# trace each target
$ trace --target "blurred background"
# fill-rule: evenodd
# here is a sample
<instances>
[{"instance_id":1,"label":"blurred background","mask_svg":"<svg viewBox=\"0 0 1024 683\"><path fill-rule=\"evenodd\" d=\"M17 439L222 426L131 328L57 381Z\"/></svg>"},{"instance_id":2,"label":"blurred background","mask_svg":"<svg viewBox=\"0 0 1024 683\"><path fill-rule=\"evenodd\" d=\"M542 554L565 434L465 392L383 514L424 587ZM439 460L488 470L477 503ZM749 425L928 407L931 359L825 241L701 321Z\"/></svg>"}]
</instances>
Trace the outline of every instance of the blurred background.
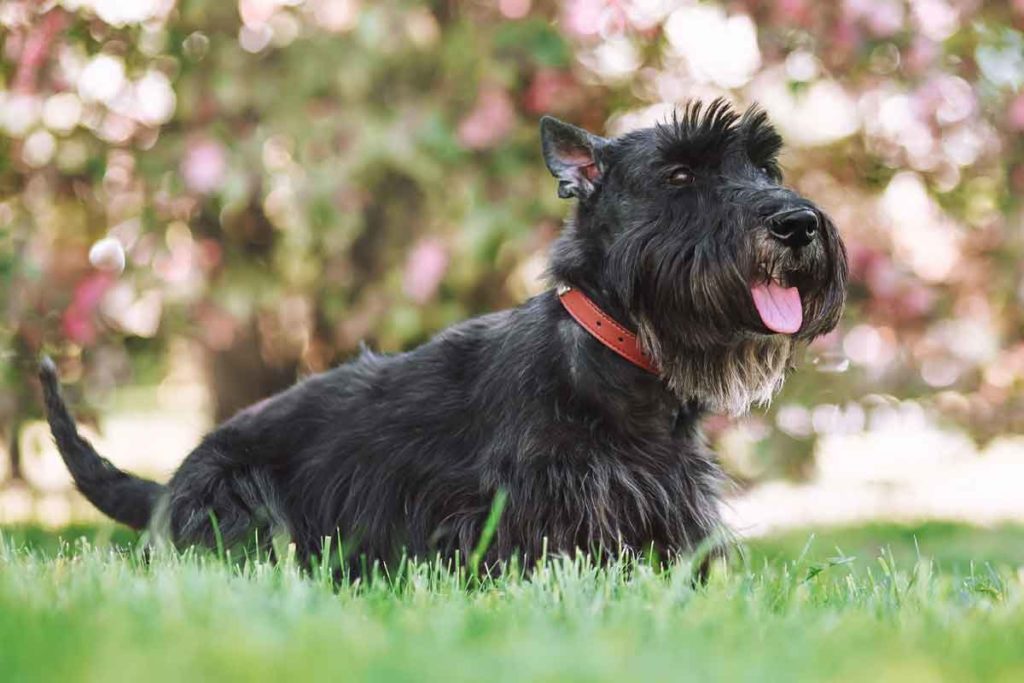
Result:
<instances>
[{"instance_id":1,"label":"blurred background","mask_svg":"<svg viewBox=\"0 0 1024 683\"><path fill-rule=\"evenodd\" d=\"M59 358L69 397L101 451L122 467L164 479L209 426L297 379L350 358L361 342L387 353L413 347L456 320L518 303L542 290L546 250L568 211L540 158L537 119L547 112L605 135L656 122L688 99L723 95L740 105L760 101L786 138L786 180L830 211L847 239L852 271L849 307L839 330L814 344L771 408L737 420L711 419L707 431L735 481L728 514L740 531L753 534L782 527L881 519L939 518L985 523L1024 519L1024 281L1021 191L1024 187L1024 2L967 0L733 0L501 0L413 2L386 0L4 0L0 5L0 440L0 522L63 523L96 515L76 495L41 422L34 367L41 350Z\"/></svg>"}]
</instances>

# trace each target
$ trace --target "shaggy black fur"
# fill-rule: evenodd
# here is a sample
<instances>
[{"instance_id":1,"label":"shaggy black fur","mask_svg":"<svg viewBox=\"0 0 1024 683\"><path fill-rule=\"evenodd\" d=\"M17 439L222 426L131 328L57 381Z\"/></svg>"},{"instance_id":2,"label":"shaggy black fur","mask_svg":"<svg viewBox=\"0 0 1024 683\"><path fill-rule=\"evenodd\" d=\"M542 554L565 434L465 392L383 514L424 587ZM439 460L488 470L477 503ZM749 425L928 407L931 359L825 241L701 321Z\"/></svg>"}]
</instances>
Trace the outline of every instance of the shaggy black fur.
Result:
<instances>
[{"instance_id":1,"label":"shaggy black fur","mask_svg":"<svg viewBox=\"0 0 1024 683\"><path fill-rule=\"evenodd\" d=\"M694 103L669 123L608 140L547 117L541 124L545 160L559 182L559 196L578 198L576 215L552 248L551 280L580 288L616 319L634 328L662 369L660 378L632 365L600 344L571 319L551 290L515 308L462 322L411 352L386 357L365 351L357 360L317 376L236 415L206 437L164 487L118 471L81 439L60 397L54 365L44 362L41 373L52 432L80 490L102 511L129 526L157 528L179 545L216 543L212 514L225 544L237 543L252 531L289 534L304 557L316 554L325 537L338 535L367 558L391 561L402 552L421 557L472 552L497 491L505 490L508 500L486 560L521 556L528 564L543 551L614 554L622 548L670 555L689 550L721 530L717 504L720 471L700 435L699 420L709 410L737 412L770 397L780 384L795 346L835 327L843 306L846 275L845 250L831 221L808 201L782 185L776 158L781 142L761 111L753 109L740 116L719 100L706 108ZM801 289L804 325L794 336L771 334L753 309L750 285L771 278ZM821 226L811 243L791 246L769 232L774 217L798 207L811 210Z\"/></svg>"}]
</instances>

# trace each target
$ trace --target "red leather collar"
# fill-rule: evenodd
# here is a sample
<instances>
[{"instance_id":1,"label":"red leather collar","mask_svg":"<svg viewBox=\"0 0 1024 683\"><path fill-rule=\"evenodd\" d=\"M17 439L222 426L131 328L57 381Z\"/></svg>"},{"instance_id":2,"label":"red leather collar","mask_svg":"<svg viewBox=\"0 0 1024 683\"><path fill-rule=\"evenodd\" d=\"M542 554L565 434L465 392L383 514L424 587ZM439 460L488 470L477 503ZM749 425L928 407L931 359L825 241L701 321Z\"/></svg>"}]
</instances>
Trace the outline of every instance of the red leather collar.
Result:
<instances>
[{"instance_id":1,"label":"red leather collar","mask_svg":"<svg viewBox=\"0 0 1024 683\"><path fill-rule=\"evenodd\" d=\"M560 285L556 291L562 304L571 316L594 337L604 345L622 357L641 368L653 374L659 374L656 367L643 352L636 336L603 311L588 297L582 292L567 285Z\"/></svg>"}]
</instances>

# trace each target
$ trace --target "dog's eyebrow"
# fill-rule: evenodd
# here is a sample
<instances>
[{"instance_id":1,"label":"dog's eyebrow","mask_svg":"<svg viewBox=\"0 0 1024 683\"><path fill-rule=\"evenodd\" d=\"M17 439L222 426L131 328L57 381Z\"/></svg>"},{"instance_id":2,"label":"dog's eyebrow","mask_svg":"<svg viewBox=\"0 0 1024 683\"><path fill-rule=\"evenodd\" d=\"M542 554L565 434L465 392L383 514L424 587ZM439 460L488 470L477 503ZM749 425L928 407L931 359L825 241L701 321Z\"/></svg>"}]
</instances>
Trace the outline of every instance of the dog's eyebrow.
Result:
<instances>
[{"instance_id":1,"label":"dog's eyebrow","mask_svg":"<svg viewBox=\"0 0 1024 683\"><path fill-rule=\"evenodd\" d=\"M737 136L737 127L740 117L725 99L719 98L706 107L699 101L688 104L682 112L674 112L671 120L656 126L654 130L655 144L665 162L683 162L695 165L710 165L719 164Z\"/></svg>"},{"instance_id":2,"label":"dog's eyebrow","mask_svg":"<svg viewBox=\"0 0 1024 683\"><path fill-rule=\"evenodd\" d=\"M774 161L783 146L783 140L768 119L767 113L755 104L745 112L740 122L739 126L743 133L744 142L748 156L753 162L761 164Z\"/></svg>"}]
</instances>

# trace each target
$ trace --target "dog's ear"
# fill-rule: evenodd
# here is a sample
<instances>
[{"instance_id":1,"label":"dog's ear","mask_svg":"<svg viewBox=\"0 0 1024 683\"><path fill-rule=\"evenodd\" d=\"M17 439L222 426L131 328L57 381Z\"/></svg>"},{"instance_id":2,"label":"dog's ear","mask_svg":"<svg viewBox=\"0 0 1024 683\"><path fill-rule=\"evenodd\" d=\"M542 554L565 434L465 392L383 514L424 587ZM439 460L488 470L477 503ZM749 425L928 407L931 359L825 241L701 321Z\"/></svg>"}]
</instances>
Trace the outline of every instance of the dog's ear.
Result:
<instances>
[{"instance_id":1,"label":"dog's ear","mask_svg":"<svg viewBox=\"0 0 1024 683\"><path fill-rule=\"evenodd\" d=\"M606 139L592 134L582 129L549 116L545 116L541 119L540 126L543 156L550 171L559 181L558 196L562 198L576 197L582 199L588 197L593 191L600 179L603 171L598 158L600 149L607 143Z\"/></svg>"}]
</instances>

